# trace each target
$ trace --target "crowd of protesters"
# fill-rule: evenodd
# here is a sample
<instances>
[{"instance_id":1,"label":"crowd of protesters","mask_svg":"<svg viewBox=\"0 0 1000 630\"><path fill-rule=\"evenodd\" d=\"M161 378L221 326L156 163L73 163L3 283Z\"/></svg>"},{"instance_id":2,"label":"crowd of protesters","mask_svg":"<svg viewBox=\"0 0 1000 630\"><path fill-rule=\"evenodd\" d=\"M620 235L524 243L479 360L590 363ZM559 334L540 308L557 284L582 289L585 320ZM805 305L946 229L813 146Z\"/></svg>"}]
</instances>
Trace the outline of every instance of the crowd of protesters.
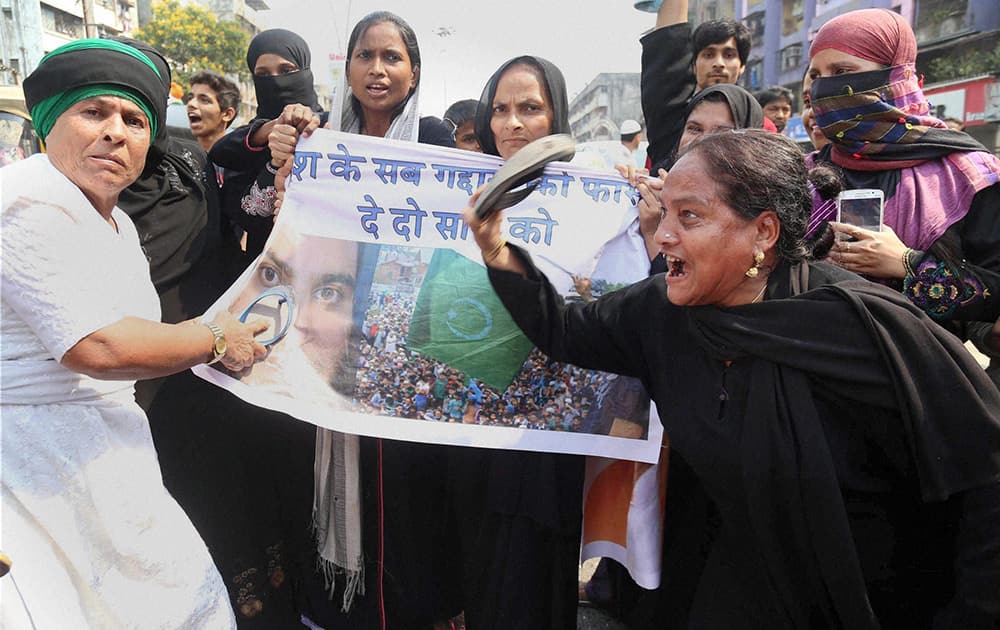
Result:
<instances>
[{"instance_id":1,"label":"crowd of protesters","mask_svg":"<svg viewBox=\"0 0 1000 630\"><path fill-rule=\"evenodd\" d=\"M633 627L998 629L1000 621L1000 222L1000 160L959 127L932 116L916 66L916 36L900 14L880 9L849 11L826 22L811 41L801 116L816 151L803 156L779 137L797 105L791 91L775 85L753 96L739 85L753 43L744 23L717 19L691 28L687 0L664 0L642 41L641 91L644 120L622 123L623 144L649 138L647 169L619 168L638 190L636 267L657 278L568 308L563 321L532 314L538 296L563 309L527 256L501 239L495 220L466 219L483 251L491 282L555 361L535 348L503 391L407 347L416 297L389 288L356 294L352 383L328 383L367 415L565 433L613 434L615 423L646 435L640 414L608 418L607 397L654 398L666 421L669 491L662 528L661 588L641 590L623 567L607 561L585 593ZM282 173L301 138L336 119L342 132L484 152L508 160L532 139L570 131L565 80L555 63L526 54L509 60L487 79L480 100L462 99L438 117L422 115L419 99L422 62L415 32L403 18L380 10L357 22L348 41L345 101L324 112L315 93L309 46L297 33L275 28L255 35L246 53L258 108L248 123L236 126L240 99L235 83L210 71L193 74L184 96L193 142L167 134L165 111L172 71L161 53L133 39L84 39L49 52L24 82L27 105L48 152L2 168L2 530L0 627L9 628L456 628L575 628L584 469L582 456L451 447L348 435L299 422L249 404L190 375L188 367L216 363L237 374L265 357L261 324L222 313L209 322L198 318L266 247L279 206ZM836 198L841 189L881 189L885 203L881 232L837 222ZM814 326L810 313L827 314L856 353ZM986 374L963 353L968 340L994 361ZM833 369L840 360L857 368L846 376Z\"/></svg>"},{"instance_id":2,"label":"crowd of protesters","mask_svg":"<svg viewBox=\"0 0 1000 630\"><path fill-rule=\"evenodd\" d=\"M363 328L366 332L361 344L353 403L356 410L371 414L413 419L554 431L589 432L587 420L599 396L613 376L550 360L537 350L533 350L511 384L502 391L484 384L481 380L408 349L405 343L416 299L387 292L374 294Z\"/></svg>"}]
</instances>

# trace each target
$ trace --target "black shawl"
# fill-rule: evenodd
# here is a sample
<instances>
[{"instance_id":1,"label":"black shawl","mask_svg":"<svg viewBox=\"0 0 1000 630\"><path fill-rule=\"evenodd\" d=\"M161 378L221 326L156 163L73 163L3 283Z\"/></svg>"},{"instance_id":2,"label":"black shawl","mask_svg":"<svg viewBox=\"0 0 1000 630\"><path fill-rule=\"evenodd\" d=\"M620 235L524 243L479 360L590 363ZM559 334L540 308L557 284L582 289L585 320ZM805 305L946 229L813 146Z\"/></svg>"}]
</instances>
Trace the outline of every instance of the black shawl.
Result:
<instances>
[{"instance_id":1,"label":"black shawl","mask_svg":"<svg viewBox=\"0 0 1000 630\"><path fill-rule=\"evenodd\" d=\"M136 181L120 193L117 205L128 214L135 224L144 253L149 261L152 281L161 295L187 273L201 257L206 247L215 247L213 228L218 229L210 216L211 190L203 178L202 172L206 157L199 145L169 138L166 124L161 124L147 155L144 170ZM126 38L118 38L121 42L136 48L148 56L160 71L163 93L169 90L171 75L168 64L158 50L142 42ZM170 311L170 320L178 319L177 308L163 303L164 316Z\"/></svg>"},{"instance_id":2,"label":"black shawl","mask_svg":"<svg viewBox=\"0 0 1000 630\"><path fill-rule=\"evenodd\" d=\"M858 280L824 286L798 296L731 309L704 307L690 309L693 334L707 351L719 359L755 358L741 446L754 536L767 565L762 576L776 594L792 627L813 627L818 617L826 618L826 626L861 630L880 627L870 606L832 458L811 391L819 380L831 389L859 387L879 381L878 373L889 372L895 406L924 501L942 501L958 493L997 482L1000 477L1000 393L959 343L894 290ZM874 346L881 361L847 374L837 374L828 357L837 355L833 348L867 347ZM826 592L829 600L821 610L805 608L806 593Z\"/></svg>"},{"instance_id":3,"label":"black shawl","mask_svg":"<svg viewBox=\"0 0 1000 630\"><path fill-rule=\"evenodd\" d=\"M677 362L691 356L691 341L712 359L740 361L747 376L745 407L733 412L741 419L737 463L745 489L740 508L749 520L752 554L760 559L760 582L747 587L747 593L768 591L779 612L770 627L875 629L879 623L871 606L842 491L832 447L852 423L867 422L866 434L896 436L905 455L892 467L928 503L961 495L963 518L954 558L957 574L955 598L941 614L995 619L1000 607L996 519L1000 509L1000 393L958 341L892 289L855 279L823 278L829 265L780 266L769 278L769 301L735 307L677 307L668 302L662 276L653 277L584 305L566 304L522 252L511 246L527 267L526 275L489 269L491 283L519 326L545 352L559 361L641 377L661 409L690 392L674 389L688 380L670 372L689 369ZM860 415L839 424L831 412L855 408ZM821 279L810 291L809 269ZM985 627L961 621L945 627Z\"/></svg>"},{"instance_id":4,"label":"black shawl","mask_svg":"<svg viewBox=\"0 0 1000 630\"><path fill-rule=\"evenodd\" d=\"M537 68L543 75L547 92L553 109L552 134L572 134L569 122L566 86L562 73L554 64L540 57L526 55L512 59L505 63L490 77L481 95L474 122L475 134L484 153L492 155L499 155L491 128L492 108L498 82L505 71L513 65L524 64Z\"/></svg>"}]
</instances>

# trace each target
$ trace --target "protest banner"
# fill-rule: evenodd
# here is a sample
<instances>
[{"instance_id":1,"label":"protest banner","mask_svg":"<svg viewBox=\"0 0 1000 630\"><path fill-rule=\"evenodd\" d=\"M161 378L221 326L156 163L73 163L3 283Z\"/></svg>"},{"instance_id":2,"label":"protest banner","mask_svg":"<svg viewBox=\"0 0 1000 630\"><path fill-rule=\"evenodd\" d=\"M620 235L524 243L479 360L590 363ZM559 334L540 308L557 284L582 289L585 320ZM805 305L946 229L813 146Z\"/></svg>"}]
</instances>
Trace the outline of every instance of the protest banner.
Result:
<instances>
[{"instance_id":1,"label":"protest banner","mask_svg":"<svg viewBox=\"0 0 1000 630\"><path fill-rule=\"evenodd\" d=\"M242 374L231 374L217 366L197 368L195 372L254 404L284 412L322 427L356 434L424 442L586 454L652 462L658 457L663 428L649 425L645 397L638 382L549 361L520 332L491 290L480 255L461 214L473 192L493 175L502 162L493 156L321 130L299 144L282 210L263 254L207 313L226 308L239 315L264 293L279 288L290 298L279 307L273 294L253 306L251 316L276 318L275 329L287 329L264 360ZM572 276L587 280L594 296L628 284L646 275L641 243L636 241L636 191L616 174L555 163L547 167L536 191L504 214L507 240L525 248L568 299L581 300Z\"/></svg>"},{"instance_id":2,"label":"protest banner","mask_svg":"<svg viewBox=\"0 0 1000 630\"><path fill-rule=\"evenodd\" d=\"M263 253L204 316L209 319L219 308L272 320L268 357L241 374L229 373L219 365L194 367L195 373L248 401L339 432L418 442L594 455L621 461L594 459L588 469L584 554L613 556L628 565L630 555L657 566L637 570L642 585L659 579L659 539L635 532L659 532L663 487L657 466L664 431L642 385L634 379L552 362L525 338L493 292L479 251L461 215L472 194L492 177L503 161L494 156L318 129L298 146L283 206ZM649 261L638 227L637 192L616 173L554 162L546 168L534 193L504 213L504 233L509 242L526 249L567 300L590 300L646 277Z\"/></svg>"}]
</instances>

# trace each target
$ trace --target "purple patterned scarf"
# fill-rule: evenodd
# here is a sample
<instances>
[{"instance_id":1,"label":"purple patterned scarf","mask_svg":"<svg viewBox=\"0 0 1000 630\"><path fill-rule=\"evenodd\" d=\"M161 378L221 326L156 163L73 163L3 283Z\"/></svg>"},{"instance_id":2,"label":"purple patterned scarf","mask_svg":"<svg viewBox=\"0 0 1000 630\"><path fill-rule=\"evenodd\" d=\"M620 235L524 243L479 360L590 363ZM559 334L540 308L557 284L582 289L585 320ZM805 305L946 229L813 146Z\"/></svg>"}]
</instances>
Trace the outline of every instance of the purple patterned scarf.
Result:
<instances>
[{"instance_id":1,"label":"purple patterned scarf","mask_svg":"<svg viewBox=\"0 0 1000 630\"><path fill-rule=\"evenodd\" d=\"M886 197L884 223L893 229L907 246L925 251L952 225L964 217L976 193L1000 180L1000 161L967 134L950 130L939 120L929 114L929 107L912 64L905 64L888 69L816 79L812 87L813 110L820 127L833 144L823 152L810 155L808 162L828 161L842 167L850 189L851 171L898 172L898 178L879 178L880 183L898 179L894 190L883 189ZM808 232L810 236L823 221L836 219L836 202L821 199L816 192Z\"/></svg>"}]
</instances>

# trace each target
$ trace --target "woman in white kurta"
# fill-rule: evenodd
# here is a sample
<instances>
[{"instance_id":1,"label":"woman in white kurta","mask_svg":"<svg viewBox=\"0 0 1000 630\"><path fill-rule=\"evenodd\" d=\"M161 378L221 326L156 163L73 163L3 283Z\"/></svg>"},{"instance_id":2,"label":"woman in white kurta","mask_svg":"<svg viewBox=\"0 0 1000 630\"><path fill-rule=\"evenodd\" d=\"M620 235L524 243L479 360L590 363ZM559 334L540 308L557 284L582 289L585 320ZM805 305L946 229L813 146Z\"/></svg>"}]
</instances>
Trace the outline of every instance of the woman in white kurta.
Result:
<instances>
[{"instance_id":1,"label":"woman in white kurta","mask_svg":"<svg viewBox=\"0 0 1000 630\"><path fill-rule=\"evenodd\" d=\"M232 370L248 366L264 352L252 337L261 325L244 325L224 313L210 324L163 325L147 262L131 219L114 205L119 192L141 173L149 143L163 117L167 85L150 59L129 46L106 40L80 40L48 54L25 84L26 97L49 152L0 170L2 311L0 352L2 515L0 545L13 561L11 573L2 579L1 627L10 629L155 628L232 628L236 626L224 585L193 525L164 488L146 417L133 399L135 378L172 373L206 361L220 360Z\"/></svg>"}]
</instances>

